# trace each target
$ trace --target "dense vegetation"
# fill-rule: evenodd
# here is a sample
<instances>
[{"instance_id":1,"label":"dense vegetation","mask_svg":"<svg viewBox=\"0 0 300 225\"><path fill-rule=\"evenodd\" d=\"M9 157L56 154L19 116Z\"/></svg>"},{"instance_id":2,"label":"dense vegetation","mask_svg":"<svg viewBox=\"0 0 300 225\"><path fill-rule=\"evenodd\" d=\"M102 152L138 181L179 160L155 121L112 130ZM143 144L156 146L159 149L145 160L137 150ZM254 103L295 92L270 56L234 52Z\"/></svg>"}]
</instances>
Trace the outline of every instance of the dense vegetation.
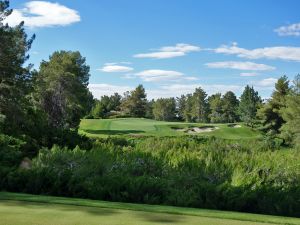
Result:
<instances>
[{"instance_id":1,"label":"dense vegetation","mask_svg":"<svg viewBox=\"0 0 300 225\"><path fill-rule=\"evenodd\" d=\"M183 136L174 138L149 138L137 140L115 139L98 140L90 151L82 150L78 147L74 149L61 148L55 145L51 150L44 149L40 151L38 156L33 160L30 169L25 170L19 169L12 172L2 181L5 189L10 191L63 196L79 197L105 200L183 206L274 214L300 216L300 207L299 202L300 190L299 163L300 151L294 149L275 150L277 146L267 141L250 140L246 141L227 141L219 139Z\"/></svg>"},{"instance_id":2,"label":"dense vegetation","mask_svg":"<svg viewBox=\"0 0 300 225\"><path fill-rule=\"evenodd\" d=\"M40 64L39 70L33 70L32 65L24 66L29 58L28 52L35 37L28 38L22 24L14 27L1 23L10 13L8 1L0 1L0 186L1 190L91 198L118 201L177 205L298 216L300 211L300 170L299 166L300 122L300 75L295 77L292 86L285 76L280 78L270 99L264 103L253 88L247 85L239 100L232 91L222 95L218 93L210 96L200 87L192 93L176 98L160 99L148 101L145 89L142 85L123 95L104 96L99 100L95 100L88 89L89 69L85 59L79 52L67 51L57 51ZM128 139L107 138L95 140L78 134L80 121L82 117L96 118L119 117L142 117L176 121L223 123L241 121L253 128L257 128L264 132L264 138L252 140L225 140L213 137L207 138L197 136L167 137L132 137Z\"/></svg>"}]
</instances>

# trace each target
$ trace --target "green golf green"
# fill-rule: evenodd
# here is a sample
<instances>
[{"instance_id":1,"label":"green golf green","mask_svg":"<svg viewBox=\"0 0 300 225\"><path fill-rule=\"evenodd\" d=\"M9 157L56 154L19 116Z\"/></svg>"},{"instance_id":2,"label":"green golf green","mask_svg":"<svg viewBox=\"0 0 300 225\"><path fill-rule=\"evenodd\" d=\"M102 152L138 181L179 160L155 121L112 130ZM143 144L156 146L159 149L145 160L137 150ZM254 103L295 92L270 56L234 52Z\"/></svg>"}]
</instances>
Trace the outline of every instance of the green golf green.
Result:
<instances>
[{"instance_id":1,"label":"green golf green","mask_svg":"<svg viewBox=\"0 0 300 225\"><path fill-rule=\"evenodd\" d=\"M106 137L110 135L120 135L143 136L177 136L190 134L191 135L195 135L214 136L227 139L233 139L256 138L260 136L259 132L241 124L237 124L236 126L231 126L231 124L205 124L195 123L173 122L168 122L139 118L120 118L116 119L82 119L80 126L80 133L85 134L91 137ZM214 128L211 130L198 130L195 132L189 132L188 128L194 128L192 127L203 128L207 128L205 127Z\"/></svg>"}]
</instances>

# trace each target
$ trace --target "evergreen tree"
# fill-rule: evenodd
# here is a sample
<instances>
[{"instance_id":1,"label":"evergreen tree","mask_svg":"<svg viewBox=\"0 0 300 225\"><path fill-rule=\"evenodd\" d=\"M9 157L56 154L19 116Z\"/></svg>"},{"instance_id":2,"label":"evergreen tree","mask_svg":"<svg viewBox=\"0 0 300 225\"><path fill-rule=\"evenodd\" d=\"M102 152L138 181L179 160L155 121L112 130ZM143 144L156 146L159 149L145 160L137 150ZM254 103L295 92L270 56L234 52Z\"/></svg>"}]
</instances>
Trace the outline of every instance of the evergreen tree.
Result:
<instances>
[{"instance_id":1,"label":"evergreen tree","mask_svg":"<svg viewBox=\"0 0 300 225\"><path fill-rule=\"evenodd\" d=\"M287 76L282 76L282 77L278 79L277 83L275 85L275 90L272 95L269 101L261 107L258 111L258 118L259 118L262 125L262 130L266 132L273 133L279 133L279 129L280 129L284 122L284 121L281 114L280 115L280 110L284 108L286 104L286 96L289 94L290 90L288 78Z\"/></svg>"},{"instance_id":2,"label":"evergreen tree","mask_svg":"<svg viewBox=\"0 0 300 225\"><path fill-rule=\"evenodd\" d=\"M186 103L187 99L185 95L180 95L182 96L178 98L178 96L176 100L178 101L176 101L177 103L177 109L178 119L180 120L184 120L185 116L185 111Z\"/></svg>"},{"instance_id":3,"label":"evergreen tree","mask_svg":"<svg viewBox=\"0 0 300 225\"><path fill-rule=\"evenodd\" d=\"M0 128L2 128L2 132L9 134L23 133L23 132L27 133L29 120L28 114L30 114L30 104L26 96L30 93L31 81L31 75L30 71L31 65L27 67L23 66L29 57L28 52L34 39L34 36L28 39L22 23L14 27L11 27L3 23L4 19L13 12L9 8L9 1L0 1Z\"/></svg>"},{"instance_id":4,"label":"evergreen tree","mask_svg":"<svg viewBox=\"0 0 300 225\"><path fill-rule=\"evenodd\" d=\"M53 53L50 57L48 61L43 61L40 66L40 70L35 83L36 100L46 114L49 125L54 128L63 129L77 128L81 118L89 112L90 112L92 97L87 87L90 74L89 73L89 66L86 65L85 59L79 52L63 51Z\"/></svg>"},{"instance_id":5,"label":"evergreen tree","mask_svg":"<svg viewBox=\"0 0 300 225\"><path fill-rule=\"evenodd\" d=\"M207 122L208 118L208 108L209 110L207 99L207 95L205 91L202 88L198 87L200 88L196 88L196 89L192 96L192 108L191 113L193 120L195 120L197 122Z\"/></svg>"},{"instance_id":6,"label":"evergreen tree","mask_svg":"<svg viewBox=\"0 0 300 225\"><path fill-rule=\"evenodd\" d=\"M260 96L259 96L257 91L254 90L254 88L247 85L244 90L242 94L240 99L239 110L241 116L242 122L243 120L246 124L251 126L252 128L253 126L255 121L256 115L257 110L261 103L262 102Z\"/></svg>"},{"instance_id":7,"label":"evergreen tree","mask_svg":"<svg viewBox=\"0 0 300 225\"><path fill-rule=\"evenodd\" d=\"M186 97L184 110L183 115L183 117L186 122L191 122L193 121L192 116L193 100L193 98L191 94L187 94Z\"/></svg>"},{"instance_id":8,"label":"evergreen tree","mask_svg":"<svg viewBox=\"0 0 300 225\"><path fill-rule=\"evenodd\" d=\"M230 123L237 122L239 119L238 114L238 110L239 102L236 96L232 91L227 91L222 98L222 107L223 115L222 115L224 122Z\"/></svg>"},{"instance_id":9,"label":"evergreen tree","mask_svg":"<svg viewBox=\"0 0 300 225\"><path fill-rule=\"evenodd\" d=\"M214 123L218 123L223 122L223 110L222 105L223 103L221 97L221 93L216 93L218 94L214 94L209 97L208 100L210 112L209 116L210 120L210 122Z\"/></svg>"},{"instance_id":10,"label":"evergreen tree","mask_svg":"<svg viewBox=\"0 0 300 225\"><path fill-rule=\"evenodd\" d=\"M285 107L280 109L280 114L286 123L280 128L282 137L286 140L287 143L292 143L298 146L300 146L300 75L297 75L294 80L293 83L294 84L290 92L286 97L285 99L286 99Z\"/></svg>"},{"instance_id":11,"label":"evergreen tree","mask_svg":"<svg viewBox=\"0 0 300 225\"><path fill-rule=\"evenodd\" d=\"M146 113L147 106L147 102L145 90L143 86L142 85L138 85L135 90L125 93L124 99L122 103L122 108L124 112L132 117L145 117Z\"/></svg>"}]
</instances>

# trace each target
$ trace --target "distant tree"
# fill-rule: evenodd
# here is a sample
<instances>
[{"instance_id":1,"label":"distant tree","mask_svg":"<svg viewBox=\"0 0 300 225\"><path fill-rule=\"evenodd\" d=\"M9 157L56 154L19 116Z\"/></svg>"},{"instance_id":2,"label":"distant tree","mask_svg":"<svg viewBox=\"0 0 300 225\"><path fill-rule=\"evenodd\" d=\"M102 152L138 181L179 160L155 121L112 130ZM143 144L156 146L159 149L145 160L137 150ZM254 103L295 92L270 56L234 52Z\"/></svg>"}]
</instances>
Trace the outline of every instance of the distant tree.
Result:
<instances>
[{"instance_id":1,"label":"distant tree","mask_svg":"<svg viewBox=\"0 0 300 225\"><path fill-rule=\"evenodd\" d=\"M93 118L104 118L106 117L106 113L107 113L106 109L100 100L95 100L95 102L90 114Z\"/></svg>"},{"instance_id":2,"label":"distant tree","mask_svg":"<svg viewBox=\"0 0 300 225\"><path fill-rule=\"evenodd\" d=\"M222 98L222 104L223 118L224 122L231 123L236 122L239 120L238 115L238 110L239 102L236 96L232 91L227 91Z\"/></svg>"},{"instance_id":3,"label":"distant tree","mask_svg":"<svg viewBox=\"0 0 300 225\"><path fill-rule=\"evenodd\" d=\"M183 117L186 122L192 122L193 120L192 116L193 102L193 98L191 94L187 94L185 98L186 98L185 103L183 114Z\"/></svg>"},{"instance_id":4,"label":"distant tree","mask_svg":"<svg viewBox=\"0 0 300 225\"><path fill-rule=\"evenodd\" d=\"M63 51L55 52L50 56L49 61L43 61L40 66L40 70L35 83L36 99L46 114L48 119L49 125L55 128L64 129L77 128L81 118L89 112L90 112L90 104L92 96L87 87L90 74L89 73L89 66L86 65L85 59L79 52Z\"/></svg>"},{"instance_id":5,"label":"distant tree","mask_svg":"<svg viewBox=\"0 0 300 225\"><path fill-rule=\"evenodd\" d=\"M153 110L153 106L155 102L155 101L153 98L151 101L147 102L146 111L145 117L149 119L154 119Z\"/></svg>"},{"instance_id":6,"label":"distant tree","mask_svg":"<svg viewBox=\"0 0 300 225\"><path fill-rule=\"evenodd\" d=\"M195 91L192 96L192 108L191 113L193 120L195 120L197 122L207 122L208 120L209 107L208 104L207 99L207 95L205 91L202 88L198 87L200 88L196 88Z\"/></svg>"},{"instance_id":7,"label":"distant tree","mask_svg":"<svg viewBox=\"0 0 300 225\"><path fill-rule=\"evenodd\" d=\"M208 97L209 108L210 112L209 116L210 120L210 122L214 123L218 123L223 122L223 110L222 106L223 102L221 98L221 93L216 93L218 94L214 94Z\"/></svg>"},{"instance_id":8,"label":"distant tree","mask_svg":"<svg viewBox=\"0 0 300 225\"><path fill-rule=\"evenodd\" d=\"M247 85L244 90L241 96L240 101L239 107L239 111L242 121L243 121L248 125L252 127L253 127L256 117L256 113L258 108L261 104L261 99L257 91L254 90L254 88Z\"/></svg>"},{"instance_id":9,"label":"distant tree","mask_svg":"<svg viewBox=\"0 0 300 225\"><path fill-rule=\"evenodd\" d=\"M2 126L2 132L9 134L23 133L28 127L28 119L27 114L29 113L31 105L30 104L27 97L30 91L31 85L31 65L24 67L24 64L30 56L27 53L30 48L35 36L28 39L22 23L14 27L11 27L4 23L5 18L13 12L9 8L9 1L0 1L0 119L0 129Z\"/></svg>"},{"instance_id":10,"label":"distant tree","mask_svg":"<svg viewBox=\"0 0 300 225\"><path fill-rule=\"evenodd\" d=\"M184 120L185 116L185 110L187 98L185 95L181 95L181 97L177 97L176 101L177 103L177 109L178 119L180 120Z\"/></svg>"},{"instance_id":11,"label":"distant tree","mask_svg":"<svg viewBox=\"0 0 300 225\"><path fill-rule=\"evenodd\" d=\"M160 98L155 101L153 105L153 114L155 119L158 120L169 121L174 120L175 116L176 108L176 102L174 98Z\"/></svg>"},{"instance_id":12,"label":"distant tree","mask_svg":"<svg viewBox=\"0 0 300 225\"><path fill-rule=\"evenodd\" d=\"M282 133L281 134L283 138L288 142L286 143L292 143L298 146L300 146L300 75L298 74L295 78L293 82L293 86L289 94L285 97L286 101L285 105L286 107L281 108L280 113L280 114L285 122L286 121L280 129Z\"/></svg>"},{"instance_id":13,"label":"distant tree","mask_svg":"<svg viewBox=\"0 0 300 225\"><path fill-rule=\"evenodd\" d=\"M110 99L108 107L109 112L110 111L119 111L120 109L122 96L117 93L113 93L115 94L111 95L109 99Z\"/></svg>"},{"instance_id":14,"label":"distant tree","mask_svg":"<svg viewBox=\"0 0 300 225\"><path fill-rule=\"evenodd\" d=\"M130 92L126 92L122 104L122 110L127 114L133 117L145 117L146 113L147 103L146 95L144 87L142 85L138 85L136 89Z\"/></svg>"},{"instance_id":15,"label":"distant tree","mask_svg":"<svg viewBox=\"0 0 300 225\"><path fill-rule=\"evenodd\" d=\"M288 76L283 76L281 77L280 77L275 85L275 90L272 95L271 97L266 104L265 104L259 109L257 114L259 118L262 125L262 130L266 132L277 133L279 133L279 129L280 129L284 122L284 121L280 112L281 109L285 108L286 104L286 98L290 91Z\"/></svg>"}]
</instances>

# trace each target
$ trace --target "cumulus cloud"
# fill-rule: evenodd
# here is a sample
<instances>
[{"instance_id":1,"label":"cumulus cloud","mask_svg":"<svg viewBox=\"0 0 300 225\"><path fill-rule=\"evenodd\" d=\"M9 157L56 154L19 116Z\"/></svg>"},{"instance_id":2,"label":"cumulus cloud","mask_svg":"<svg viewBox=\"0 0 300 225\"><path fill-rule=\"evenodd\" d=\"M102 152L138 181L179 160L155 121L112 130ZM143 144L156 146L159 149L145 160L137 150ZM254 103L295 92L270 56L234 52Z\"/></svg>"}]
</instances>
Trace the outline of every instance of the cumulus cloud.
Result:
<instances>
[{"instance_id":1,"label":"cumulus cloud","mask_svg":"<svg viewBox=\"0 0 300 225\"><path fill-rule=\"evenodd\" d=\"M274 31L280 36L300 36L300 23L294 23L296 24L292 24L287 26L282 26L278 28L277 27Z\"/></svg>"},{"instance_id":2,"label":"cumulus cloud","mask_svg":"<svg viewBox=\"0 0 300 225\"><path fill-rule=\"evenodd\" d=\"M274 87L274 86L277 81L277 79L275 78L267 78L262 80L261 80L257 82L254 82L254 85L260 87Z\"/></svg>"},{"instance_id":3,"label":"cumulus cloud","mask_svg":"<svg viewBox=\"0 0 300 225\"><path fill-rule=\"evenodd\" d=\"M240 73L240 76L245 77L252 77L260 75L259 74L255 72L243 72L245 73Z\"/></svg>"},{"instance_id":4,"label":"cumulus cloud","mask_svg":"<svg viewBox=\"0 0 300 225\"><path fill-rule=\"evenodd\" d=\"M100 84L89 84L88 88L92 93L95 98L99 99L104 95L114 95L112 94L117 93L121 94L125 93L125 92L133 89L133 87L122 85L114 85L102 83L98 83Z\"/></svg>"},{"instance_id":5,"label":"cumulus cloud","mask_svg":"<svg viewBox=\"0 0 300 225\"><path fill-rule=\"evenodd\" d=\"M159 59L172 58L176 57L183 56L186 54L183 52L154 52L150 53L146 53L136 54L133 56L136 58L154 58Z\"/></svg>"},{"instance_id":6,"label":"cumulus cloud","mask_svg":"<svg viewBox=\"0 0 300 225\"><path fill-rule=\"evenodd\" d=\"M173 46L168 46L162 47L156 51L148 53L135 54L133 57L138 58L151 58L160 59L171 58L176 57L183 56L190 52L200 51L201 50L200 47L188 44L180 43Z\"/></svg>"},{"instance_id":7,"label":"cumulus cloud","mask_svg":"<svg viewBox=\"0 0 300 225\"><path fill-rule=\"evenodd\" d=\"M24 8L18 9L13 10L12 14L5 19L3 23L7 23L11 26L17 25L22 21L24 21L25 26L31 28L45 27L60 26L65 26L80 21L80 17L79 13L75 10L67 7L58 3L54 3L45 1L31 1L26 3Z\"/></svg>"},{"instance_id":8,"label":"cumulus cloud","mask_svg":"<svg viewBox=\"0 0 300 225\"><path fill-rule=\"evenodd\" d=\"M133 70L135 70L131 67L120 65L119 65L116 63L107 63L101 68L96 70L110 73L118 72L120 73L129 72Z\"/></svg>"},{"instance_id":9,"label":"cumulus cloud","mask_svg":"<svg viewBox=\"0 0 300 225\"><path fill-rule=\"evenodd\" d=\"M148 82L155 81L153 82L165 81L176 80L184 76L184 74L180 72L169 70L163 70L153 69L151 70L145 70L135 74L137 76L143 80Z\"/></svg>"},{"instance_id":10,"label":"cumulus cloud","mask_svg":"<svg viewBox=\"0 0 300 225\"><path fill-rule=\"evenodd\" d=\"M238 47L237 43L233 43L232 45L223 45L213 50L217 53L219 53L237 55L238 57L252 59L259 59L263 58L270 59L276 59L285 60L296 61L300 61L300 47L284 46L267 47L261 48L251 49L251 50L243 48Z\"/></svg>"},{"instance_id":11,"label":"cumulus cloud","mask_svg":"<svg viewBox=\"0 0 300 225\"><path fill-rule=\"evenodd\" d=\"M206 63L205 65L210 68L225 68L230 69L245 70L258 71L273 70L276 68L268 65L249 62L231 61L223 61L221 62L216 62Z\"/></svg>"}]
</instances>

